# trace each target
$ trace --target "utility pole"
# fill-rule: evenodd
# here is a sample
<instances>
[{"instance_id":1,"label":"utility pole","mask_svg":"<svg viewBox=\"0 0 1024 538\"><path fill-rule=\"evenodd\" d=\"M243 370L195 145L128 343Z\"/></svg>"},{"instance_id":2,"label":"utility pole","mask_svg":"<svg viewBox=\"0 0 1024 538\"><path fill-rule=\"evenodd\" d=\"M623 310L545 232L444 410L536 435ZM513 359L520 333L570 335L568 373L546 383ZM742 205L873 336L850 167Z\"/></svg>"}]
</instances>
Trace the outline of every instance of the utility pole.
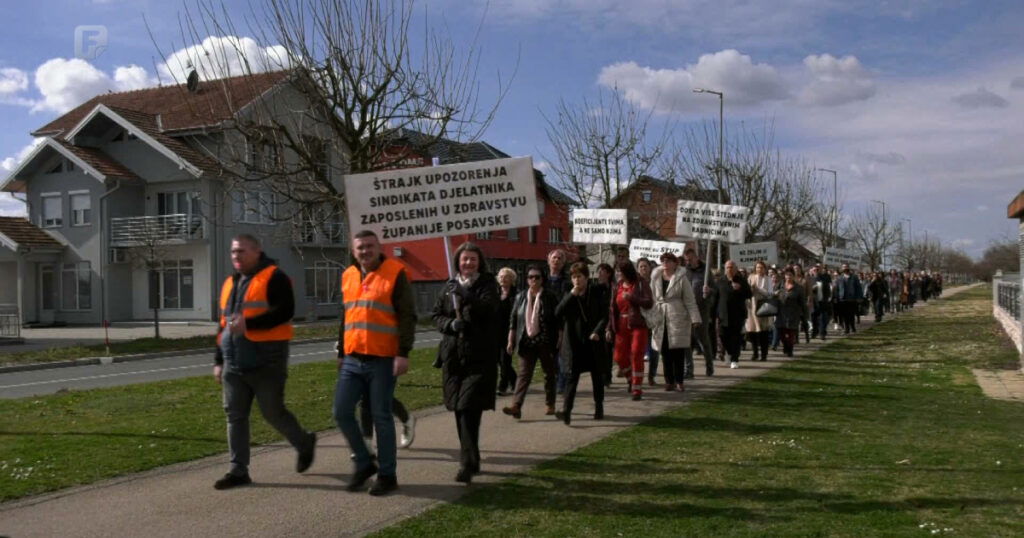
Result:
<instances>
[{"instance_id":1,"label":"utility pole","mask_svg":"<svg viewBox=\"0 0 1024 538\"><path fill-rule=\"evenodd\" d=\"M816 168L816 170L833 174L833 205L831 214L830 231L831 240L830 241L830 247L835 247L837 242L838 232L838 200L837 177L837 171L832 169Z\"/></svg>"},{"instance_id":2,"label":"utility pole","mask_svg":"<svg viewBox=\"0 0 1024 538\"><path fill-rule=\"evenodd\" d=\"M882 214L881 233L884 239L886 232L887 225L886 216L886 202L878 200L871 200L875 203L881 204L882 210ZM883 244L880 263L884 268L885 254L885 245Z\"/></svg>"},{"instance_id":3,"label":"utility pole","mask_svg":"<svg viewBox=\"0 0 1024 538\"><path fill-rule=\"evenodd\" d=\"M719 119L719 136L718 159L716 167L717 198L718 204L722 204L722 191L723 187L722 176L724 165L723 159L724 147L724 96L723 92L699 88L694 88L693 93L710 93L718 96L720 102ZM717 253L717 264L719 269L722 270L722 248L721 241L717 241L718 252ZM708 281L708 271L711 264L706 264L705 282ZM708 254L710 256L710 238L707 246Z\"/></svg>"}]
</instances>

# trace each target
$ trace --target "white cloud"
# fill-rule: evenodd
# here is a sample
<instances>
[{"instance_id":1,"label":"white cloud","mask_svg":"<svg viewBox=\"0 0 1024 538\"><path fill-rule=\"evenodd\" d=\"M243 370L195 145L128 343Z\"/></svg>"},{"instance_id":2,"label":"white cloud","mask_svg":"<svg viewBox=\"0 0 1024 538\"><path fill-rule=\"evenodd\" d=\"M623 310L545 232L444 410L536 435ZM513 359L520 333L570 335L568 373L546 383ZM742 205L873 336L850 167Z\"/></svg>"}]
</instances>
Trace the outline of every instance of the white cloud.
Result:
<instances>
[{"instance_id":1,"label":"white cloud","mask_svg":"<svg viewBox=\"0 0 1024 538\"><path fill-rule=\"evenodd\" d=\"M158 75L161 80L168 83L181 83L186 80L189 72L193 68L198 72L202 80L207 80L256 72L278 70L290 66L289 57L285 48L281 45L262 47L252 38L231 36L213 36L205 38L200 44L181 49L172 54L158 68Z\"/></svg>"},{"instance_id":2,"label":"white cloud","mask_svg":"<svg viewBox=\"0 0 1024 538\"><path fill-rule=\"evenodd\" d=\"M861 159L875 163L891 165L900 165L905 164L907 160L905 156L897 152L875 153L864 151L858 151L857 156Z\"/></svg>"},{"instance_id":3,"label":"white cloud","mask_svg":"<svg viewBox=\"0 0 1024 538\"><path fill-rule=\"evenodd\" d=\"M155 86L158 84L158 79L149 76L148 72L142 67L135 65L116 67L114 74L113 79L119 91L135 90Z\"/></svg>"},{"instance_id":4,"label":"white cloud","mask_svg":"<svg viewBox=\"0 0 1024 538\"><path fill-rule=\"evenodd\" d=\"M65 112L96 95L112 90L114 86L113 81L103 72L84 60L76 58L72 59L55 58L45 62L35 72L35 83L43 98L36 102L32 108L32 112L45 111Z\"/></svg>"},{"instance_id":5,"label":"white cloud","mask_svg":"<svg viewBox=\"0 0 1024 538\"><path fill-rule=\"evenodd\" d=\"M980 212L986 212L990 210L989 206L982 204L977 206L976 205L976 210Z\"/></svg>"},{"instance_id":6,"label":"white cloud","mask_svg":"<svg viewBox=\"0 0 1024 538\"><path fill-rule=\"evenodd\" d=\"M962 238L951 241L950 245L952 249L957 250L965 250L975 245L976 241L972 239L968 238Z\"/></svg>"},{"instance_id":7,"label":"white cloud","mask_svg":"<svg viewBox=\"0 0 1024 538\"><path fill-rule=\"evenodd\" d=\"M836 106L868 99L877 93L873 75L863 67L857 58L849 55L841 58L837 58L829 54L807 56L803 62L813 80L800 92L800 101L805 104L823 106Z\"/></svg>"},{"instance_id":8,"label":"white cloud","mask_svg":"<svg viewBox=\"0 0 1024 538\"><path fill-rule=\"evenodd\" d=\"M45 138L37 137L29 144L24 147L16 154L3 159L0 163L0 169L3 173L0 176L6 179L8 173L14 170Z\"/></svg>"},{"instance_id":9,"label":"white cloud","mask_svg":"<svg viewBox=\"0 0 1024 538\"><path fill-rule=\"evenodd\" d=\"M1024 76L1018 76L1011 80L1010 88L1016 90L1024 90Z\"/></svg>"},{"instance_id":10,"label":"white cloud","mask_svg":"<svg viewBox=\"0 0 1024 538\"><path fill-rule=\"evenodd\" d=\"M975 91L962 94L953 97L952 101L962 107L970 109L987 108L1005 108L1009 106L1009 102L1004 98L982 87L980 87Z\"/></svg>"},{"instance_id":11,"label":"white cloud","mask_svg":"<svg viewBox=\"0 0 1024 538\"><path fill-rule=\"evenodd\" d=\"M10 97L28 88L29 79L27 73L19 69L13 68L2 68L0 71L0 99Z\"/></svg>"},{"instance_id":12,"label":"white cloud","mask_svg":"<svg viewBox=\"0 0 1024 538\"><path fill-rule=\"evenodd\" d=\"M24 203L16 199L10 193L0 193L0 216L26 216L26 212Z\"/></svg>"},{"instance_id":13,"label":"white cloud","mask_svg":"<svg viewBox=\"0 0 1024 538\"><path fill-rule=\"evenodd\" d=\"M35 138L32 142L21 149L17 154L0 160L0 185L5 182L9 173L15 169L43 140L43 138ZM16 199L10 193L0 193L0 216L25 216L26 212L24 203Z\"/></svg>"},{"instance_id":14,"label":"white cloud","mask_svg":"<svg viewBox=\"0 0 1024 538\"><path fill-rule=\"evenodd\" d=\"M693 94L693 88L703 88L723 92L729 105L751 105L785 99L790 95L781 75L769 64L755 64L750 57L732 49L715 53L702 55L697 62L680 69L655 69L641 66L634 62L623 62L603 67L597 81L607 87L617 87L630 101L639 106L663 111L687 111L706 107L708 96Z\"/></svg>"}]
</instances>

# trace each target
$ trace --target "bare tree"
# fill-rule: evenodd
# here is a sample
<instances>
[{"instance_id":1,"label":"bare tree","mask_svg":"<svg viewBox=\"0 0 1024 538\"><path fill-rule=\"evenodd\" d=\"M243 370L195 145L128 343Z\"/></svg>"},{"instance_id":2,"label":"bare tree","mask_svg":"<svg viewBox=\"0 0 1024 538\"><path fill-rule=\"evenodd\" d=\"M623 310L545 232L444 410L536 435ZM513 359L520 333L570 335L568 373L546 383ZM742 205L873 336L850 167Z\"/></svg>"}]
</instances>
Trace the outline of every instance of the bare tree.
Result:
<instances>
[{"instance_id":1,"label":"bare tree","mask_svg":"<svg viewBox=\"0 0 1024 538\"><path fill-rule=\"evenodd\" d=\"M821 190L813 175L814 171L805 161L798 159L786 159L778 158L772 174L777 195L769 216L763 228L764 239L772 238L777 241L780 259L787 260L797 259L800 233L807 228L811 222L811 217L821 197Z\"/></svg>"},{"instance_id":2,"label":"bare tree","mask_svg":"<svg viewBox=\"0 0 1024 538\"><path fill-rule=\"evenodd\" d=\"M180 215L164 215L139 219L125 237L129 237L128 246L118 248L123 251L127 260L133 267L145 270L148 279L161 278L164 260L175 260L173 243L201 233L201 222L184 218ZM166 291L161 294L162 285L160 281L150 283L150 308L153 312L154 338L161 339L159 317Z\"/></svg>"},{"instance_id":3,"label":"bare tree","mask_svg":"<svg viewBox=\"0 0 1024 538\"><path fill-rule=\"evenodd\" d=\"M414 0L256 0L245 17L236 17L218 0L197 0L180 19L181 34L190 52L185 59L178 55L174 59L187 65L170 65L172 73L194 68L206 80L228 73L256 80L266 69L288 69L288 90L295 92L297 99L260 100L234 112L232 130L242 142L211 148L223 167L226 187L233 192L250 190L249 182L271 193L275 219L286 220L314 205L343 206L345 200L337 182L341 174L365 172L396 166L406 155L395 150L397 144L414 151L428 147L442 138L469 140L478 138L491 122L510 85L495 73L496 96L485 105L480 96L479 50L475 43L455 44L446 31L437 31L424 14L422 21L414 16ZM275 52L254 59L239 42L230 55L217 56L204 47L205 38L221 35L252 35L263 51ZM227 85L210 89L225 92L223 101L232 103ZM414 29L423 26L422 35L414 37ZM518 59L509 68L515 71Z\"/></svg>"},{"instance_id":4,"label":"bare tree","mask_svg":"<svg viewBox=\"0 0 1024 538\"><path fill-rule=\"evenodd\" d=\"M847 226L847 234L853 243L853 248L862 251L871 270L877 270L881 265L884 255L890 248L898 243L901 234L899 227L891 225L888 221L887 215L875 205L870 205L862 213L854 215L850 220Z\"/></svg>"},{"instance_id":5,"label":"bare tree","mask_svg":"<svg viewBox=\"0 0 1024 538\"><path fill-rule=\"evenodd\" d=\"M652 112L644 112L626 100L617 89L599 91L596 101L585 99L576 105L561 99L553 116L544 115L546 135L554 153L544 157L551 165L558 186L574 195L584 207L608 205L622 191L643 175L648 175L654 170L665 149L668 127L656 135L650 133Z\"/></svg>"}]
</instances>

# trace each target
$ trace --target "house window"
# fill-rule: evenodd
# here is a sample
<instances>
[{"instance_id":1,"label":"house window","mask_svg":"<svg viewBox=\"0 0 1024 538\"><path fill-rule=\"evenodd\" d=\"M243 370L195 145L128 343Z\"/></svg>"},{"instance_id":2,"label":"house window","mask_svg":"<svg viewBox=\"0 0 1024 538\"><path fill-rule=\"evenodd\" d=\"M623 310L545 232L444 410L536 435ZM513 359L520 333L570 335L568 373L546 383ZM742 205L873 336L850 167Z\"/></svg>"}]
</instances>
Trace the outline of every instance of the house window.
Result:
<instances>
[{"instance_id":1,"label":"house window","mask_svg":"<svg viewBox=\"0 0 1024 538\"><path fill-rule=\"evenodd\" d=\"M281 164L280 154L277 143L269 133L265 135L250 137L248 141L248 163L252 169L258 172L269 173L275 172Z\"/></svg>"},{"instance_id":2,"label":"house window","mask_svg":"<svg viewBox=\"0 0 1024 538\"><path fill-rule=\"evenodd\" d=\"M476 239L481 240L487 240L491 239L491 233L490 231L486 231L484 232L480 232L476 233Z\"/></svg>"},{"instance_id":3,"label":"house window","mask_svg":"<svg viewBox=\"0 0 1024 538\"><path fill-rule=\"evenodd\" d=\"M313 161L307 164L312 168L313 175L316 180L324 183L329 182L331 178L330 165L330 149L326 141L322 139L310 137L305 138L309 161Z\"/></svg>"},{"instance_id":4,"label":"house window","mask_svg":"<svg viewBox=\"0 0 1024 538\"><path fill-rule=\"evenodd\" d=\"M297 217L295 241L299 243L316 244L343 244L346 238L345 225L345 220L339 207L328 204L318 204L307 206L302 208Z\"/></svg>"},{"instance_id":5,"label":"house window","mask_svg":"<svg viewBox=\"0 0 1024 538\"><path fill-rule=\"evenodd\" d=\"M235 212L236 222L242 223L259 224L269 224L274 222L275 208L273 193L263 190L244 191L235 194Z\"/></svg>"},{"instance_id":6,"label":"house window","mask_svg":"<svg viewBox=\"0 0 1024 538\"><path fill-rule=\"evenodd\" d=\"M537 236L538 226L532 226L528 228L528 243L537 243Z\"/></svg>"},{"instance_id":7,"label":"house window","mask_svg":"<svg viewBox=\"0 0 1024 538\"><path fill-rule=\"evenodd\" d=\"M91 310L91 272L90 261L80 262L63 264L61 274L61 285L62 297L61 306L62 310Z\"/></svg>"},{"instance_id":8,"label":"house window","mask_svg":"<svg viewBox=\"0 0 1024 538\"><path fill-rule=\"evenodd\" d=\"M507 231L507 237L508 241L519 241L519 228L514 228Z\"/></svg>"},{"instance_id":9,"label":"house window","mask_svg":"<svg viewBox=\"0 0 1024 538\"><path fill-rule=\"evenodd\" d=\"M339 301L341 268L337 265L328 261L316 261L312 267L305 268L305 275L306 281L305 288L307 297L314 298L317 304L333 304Z\"/></svg>"},{"instance_id":10,"label":"house window","mask_svg":"<svg viewBox=\"0 0 1024 538\"><path fill-rule=\"evenodd\" d=\"M62 214L62 196L58 193L52 193L42 195L42 226L46 228L62 226L63 221Z\"/></svg>"},{"instance_id":11,"label":"house window","mask_svg":"<svg viewBox=\"0 0 1024 538\"><path fill-rule=\"evenodd\" d=\"M643 190L641 193L643 203L647 203L651 202L652 198L652 191L650 190Z\"/></svg>"},{"instance_id":12,"label":"house window","mask_svg":"<svg viewBox=\"0 0 1024 538\"><path fill-rule=\"evenodd\" d=\"M200 199L197 192L188 192L181 191L177 192L162 192L157 194L158 205L157 210L157 215L166 215L181 214L198 216Z\"/></svg>"},{"instance_id":13,"label":"house window","mask_svg":"<svg viewBox=\"0 0 1024 538\"><path fill-rule=\"evenodd\" d=\"M75 192L69 193L69 198L71 210L72 226L82 226L91 224L91 197L87 190L84 192Z\"/></svg>"},{"instance_id":14,"label":"house window","mask_svg":"<svg viewBox=\"0 0 1024 538\"><path fill-rule=\"evenodd\" d=\"M561 229L556 227L549 228L548 241L550 243L562 243L561 234Z\"/></svg>"},{"instance_id":15,"label":"house window","mask_svg":"<svg viewBox=\"0 0 1024 538\"><path fill-rule=\"evenodd\" d=\"M149 309L192 309L194 304L193 300L194 280L193 264L192 260L165 260L149 271Z\"/></svg>"},{"instance_id":16,"label":"house window","mask_svg":"<svg viewBox=\"0 0 1024 538\"><path fill-rule=\"evenodd\" d=\"M543 216L545 212L545 203L544 199L538 197L537 202L539 214L539 215Z\"/></svg>"}]
</instances>

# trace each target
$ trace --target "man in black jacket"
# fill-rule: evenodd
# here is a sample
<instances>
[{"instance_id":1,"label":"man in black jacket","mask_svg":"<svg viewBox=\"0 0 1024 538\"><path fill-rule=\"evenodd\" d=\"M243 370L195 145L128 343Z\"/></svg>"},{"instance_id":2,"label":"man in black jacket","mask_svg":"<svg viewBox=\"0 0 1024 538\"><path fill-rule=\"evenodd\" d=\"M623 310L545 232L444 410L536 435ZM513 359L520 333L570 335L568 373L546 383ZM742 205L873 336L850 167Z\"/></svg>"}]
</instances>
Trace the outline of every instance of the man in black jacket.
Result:
<instances>
[{"instance_id":1,"label":"man in black jacket","mask_svg":"<svg viewBox=\"0 0 1024 538\"><path fill-rule=\"evenodd\" d=\"M262 252L259 240L249 234L242 234L232 239L231 258L236 273L228 277L222 288L220 300L222 330L218 337L213 375L223 388L223 402L228 424L228 441L231 465L229 472L214 484L215 489L226 489L251 483L248 468L250 457L250 440L249 417L253 399L257 400L262 414L269 424L282 434L298 452L297 472L304 472L313 462L317 434L305 431L284 403L284 390L288 366L289 344L292 334L291 320L294 313L294 298L290 278Z\"/></svg>"},{"instance_id":2,"label":"man in black jacket","mask_svg":"<svg viewBox=\"0 0 1024 538\"><path fill-rule=\"evenodd\" d=\"M748 283L739 273L735 262L729 260L725 262L723 276L712 283L711 290L710 303L712 316L717 317L721 327L723 344L730 358L730 368L737 368L742 344L742 331L747 315L746 300L752 298L752 292Z\"/></svg>"},{"instance_id":3,"label":"man in black jacket","mask_svg":"<svg viewBox=\"0 0 1024 538\"><path fill-rule=\"evenodd\" d=\"M707 376L712 376L714 372L714 358L716 351L712 342L718 338L709 338L711 316L708 308L709 306L708 293L705 293L705 264L699 257L694 248L687 248L684 254L686 265L685 274L690 283L701 314L701 324L694 327L692 332L693 338L699 345L704 356ZM686 378L693 378L693 363L692 354L690 354L687 364Z\"/></svg>"}]
</instances>

